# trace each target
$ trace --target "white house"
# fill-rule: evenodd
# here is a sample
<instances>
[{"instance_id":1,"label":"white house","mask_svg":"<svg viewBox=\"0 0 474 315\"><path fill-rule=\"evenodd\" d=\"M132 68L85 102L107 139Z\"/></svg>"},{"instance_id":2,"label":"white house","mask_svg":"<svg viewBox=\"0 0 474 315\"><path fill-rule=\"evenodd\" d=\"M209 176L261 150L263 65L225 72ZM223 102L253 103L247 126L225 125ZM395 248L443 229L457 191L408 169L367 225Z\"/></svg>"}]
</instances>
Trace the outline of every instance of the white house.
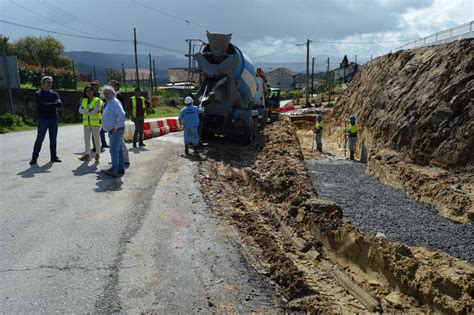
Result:
<instances>
[{"instance_id":1,"label":"white house","mask_svg":"<svg viewBox=\"0 0 474 315\"><path fill-rule=\"evenodd\" d=\"M286 68L281 67L272 70L268 73L267 78L267 82L269 86L270 87L275 88L279 88L285 90L290 90L294 85L294 81L295 73L294 73L290 70Z\"/></svg>"}]
</instances>

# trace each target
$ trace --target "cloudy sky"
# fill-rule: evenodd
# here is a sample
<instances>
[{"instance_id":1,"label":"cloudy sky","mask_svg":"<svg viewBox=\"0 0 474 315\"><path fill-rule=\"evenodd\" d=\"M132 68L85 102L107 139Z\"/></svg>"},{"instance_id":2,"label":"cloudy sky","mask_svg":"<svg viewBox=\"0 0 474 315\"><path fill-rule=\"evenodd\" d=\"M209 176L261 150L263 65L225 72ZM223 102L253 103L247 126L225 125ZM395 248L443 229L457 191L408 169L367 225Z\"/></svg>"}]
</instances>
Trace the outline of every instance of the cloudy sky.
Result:
<instances>
[{"instance_id":1,"label":"cloudy sky","mask_svg":"<svg viewBox=\"0 0 474 315\"><path fill-rule=\"evenodd\" d=\"M362 59L384 54L399 47L408 40L416 39L473 20L474 12L474 0L254 0L114 0L0 0L0 20L61 33L113 40L94 40L50 33L64 42L67 51L82 50L133 54L133 27L137 28L138 40L147 43L138 47L140 54L151 53L155 55L173 54L181 56L187 49L186 38L205 39L205 31L233 33L233 42L252 58L260 61L277 62L305 62L306 48L298 45L309 39L314 41L311 46L311 55L320 56L325 55L342 56L346 54L352 59L356 54ZM49 33L0 22L0 32L14 40L27 35L45 35Z\"/></svg>"}]
</instances>

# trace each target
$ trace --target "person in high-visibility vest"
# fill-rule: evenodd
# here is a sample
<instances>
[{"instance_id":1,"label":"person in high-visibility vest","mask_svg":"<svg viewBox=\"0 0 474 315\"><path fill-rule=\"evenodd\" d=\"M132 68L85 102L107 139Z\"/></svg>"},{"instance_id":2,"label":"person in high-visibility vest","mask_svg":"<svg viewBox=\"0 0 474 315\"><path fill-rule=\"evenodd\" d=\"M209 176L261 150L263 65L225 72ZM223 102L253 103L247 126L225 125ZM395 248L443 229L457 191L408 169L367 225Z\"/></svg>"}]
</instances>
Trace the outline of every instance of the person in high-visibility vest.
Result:
<instances>
[{"instance_id":1,"label":"person in high-visibility vest","mask_svg":"<svg viewBox=\"0 0 474 315\"><path fill-rule=\"evenodd\" d=\"M102 100L94 95L94 90L90 86L84 87L82 98L80 102L79 111L83 116L84 137L85 145L85 151L84 155L79 158L82 161L89 161L91 153L91 148L90 141L92 136L94 143L100 143L101 116L101 112ZM100 158L100 154L97 150L95 156L95 161L98 162Z\"/></svg>"},{"instance_id":2,"label":"person in high-visibility vest","mask_svg":"<svg viewBox=\"0 0 474 315\"><path fill-rule=\"evenodd\" d=\"M99 91L100 87L100 82L99 80L95 80L89 83L94 92L94 96L100 98L101 96ZM101 147L99 151L104 152L106 148L110 148L106 141L105 133L101 128L100 133L100 139ZM96 145L95 140L93 141L94 145L93 151L97 152L97 147ZM103 113L104 109L103 107L105 103L106 102L102 102L101 113Z\"/></svg>"},{"instance_id":3,"label":"person in high-visibility vest","mask_svg":"<svg viewBox=\"0 0 474 315\"><path fill-rule=\"evenodd\" d=\"M142 95L141 97L141 92L140 88L135 88L135 95L130 98L129 103L129 110L131 118L135 125L135 129L133 139L133 147L136 148L137 139L139 142L139 146L146 146L143 142L144 116L146 116L146 108L151 106L150 102L146 100Z\"/></svg>"},{"instance_id":4,"label":"person in high-visibility vest","mask_svg":"<svg viewBox=\"0 0 474 315\"><path fill-rule=\"evenodd\" d=\"M317 150L320 152L322 152L322 136L324 125L323 121L322 120L322 115L320 114L318 114L316 118L316 123L314 129L315 136L315 140L317 145Z\"/></svg>"},{"instance_id":5,"label":"person in high-visibility vest","mask_svg":"<svg viewBox=\"0 0 474 315\"><path fill-rule=\"evenodd\" d=\"M350 159L354 161L354 155L356 146L357 132L356 117L352 114L349 118L349 123L347 126L346 133L348 140L348 146L350 153Z\"/></svg>"}]
</instances>

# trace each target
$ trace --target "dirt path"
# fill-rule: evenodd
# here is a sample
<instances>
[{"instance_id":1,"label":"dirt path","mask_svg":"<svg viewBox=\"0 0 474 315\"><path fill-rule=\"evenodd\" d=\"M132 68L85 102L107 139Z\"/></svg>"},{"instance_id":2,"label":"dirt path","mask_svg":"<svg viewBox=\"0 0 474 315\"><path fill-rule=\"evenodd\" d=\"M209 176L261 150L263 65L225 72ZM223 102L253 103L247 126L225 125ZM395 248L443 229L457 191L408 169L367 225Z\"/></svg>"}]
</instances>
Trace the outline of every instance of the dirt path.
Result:
<instances>
[{"instance_id":1,"label":"dirt path","mask_svg":"<svg viewBox=\"0 0 474 315\"><path fill-rule=\"evenodd\" d=\"M474 283L474 269L472 265L449 256L445 253L418 248L411 248L401 244L383 240L367 235L342 219L340 207L336 203L320 200L313 188L296 135L296 131L287 119L268 126L262 138L252 146L246 147L227 143L221 139L213 140L204 151L205 159L201 164L198 179L216 214L225 219L237 230L243 247L249 253L248 258L259 272L266 275L280 287L280 291L288 301L285 309L319 312L341 313L376 312L421 312L468 313L472 310L473 300L470 293Z\"/></svg>"}]
</instances>

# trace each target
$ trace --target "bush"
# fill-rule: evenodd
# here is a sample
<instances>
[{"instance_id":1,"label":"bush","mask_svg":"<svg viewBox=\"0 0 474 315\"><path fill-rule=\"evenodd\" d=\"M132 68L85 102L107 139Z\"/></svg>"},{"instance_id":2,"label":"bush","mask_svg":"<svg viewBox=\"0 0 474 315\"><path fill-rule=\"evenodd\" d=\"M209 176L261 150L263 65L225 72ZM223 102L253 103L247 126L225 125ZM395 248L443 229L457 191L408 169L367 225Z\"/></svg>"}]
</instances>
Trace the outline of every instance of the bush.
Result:
<instances>
[{"instance_id":1,"label":"bush","mask_svg":"<svg viewBox=\"0 0 474 315\"><path fill-rule=\"evenodd\" d=\"M1 115L0 116L0 127L3 127L9 129L13 129L16 127L20 127L24 125L24 123L22 117L20 116L9 113L5 113Z\"/></svg>"},{"instance_id":2,"label":"bush","mask_svg":"<svg viewBox=\"0 0 474 315\"><path fill-rule=\"evenodd\" d=\"M9 113L5 113L1 115L0 116L0 133L5 133L9 131L15 130L26 126L34 126L36 125L34 121L32 119L28 118L24 118L20 116Z\"/></svg>"},{"instance_id":3,"label":"bush","mask_svg":"<svg viewBox=\"0 0 474 315\"><path fill-rule=\"evenodd\" d=\"M45 69L41 67L36 65L32 65L20 62L19 65L20 84L30 83L34 86L39 88L41 85L41 78L46 75L52 76L53 80L53 88L56 89L62 88L69 89L74 89L77 85L77 78L72 71L64 68L55 68L49 67Z\"/></svg>"}]
</instances>

